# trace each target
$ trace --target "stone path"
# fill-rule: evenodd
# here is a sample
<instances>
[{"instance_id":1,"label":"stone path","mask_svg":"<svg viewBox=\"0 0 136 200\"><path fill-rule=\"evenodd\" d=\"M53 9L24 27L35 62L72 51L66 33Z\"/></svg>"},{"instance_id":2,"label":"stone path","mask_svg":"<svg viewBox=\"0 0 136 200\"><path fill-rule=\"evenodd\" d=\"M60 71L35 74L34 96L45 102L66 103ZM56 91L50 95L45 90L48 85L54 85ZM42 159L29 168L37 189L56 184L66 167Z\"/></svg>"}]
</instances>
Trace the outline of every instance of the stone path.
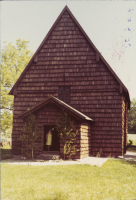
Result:
<instances>
[{"instance_id":1,"label":"stone path","mask_svg":"<svg viewBox=\"0 0 136 200\"><path fill-rule=\"evenodd\" d=\"M33 160L35 161L29 160L21 160L21 157L19 156L14 156L14 158L10 159L2 160L1 163L6 163L14 165L21 165L38 166L55 165L66 165L71 164L69 165L74 164L86 164L95 165L100 167L110 158L105 158L89 157L81 159L78 159L74 161L69 161L53 160L46 161L42 160ZM119 160L120 159L128 161L136 161L136 151L135 153L133 152L128 152L123 156L119 156Z\"/></svg>"},{"instance_id":2,"label":"stone path","mask_svg":"<svg viewBox=\"0 0 136 200\"><path fill-rule=\"evenodd\" d=\"M37 166L54 165L66 165L71 164L69 165L74 164L86 164L95 165L100 167L109 159L107 158L103 158L89 157L81 159L78 159L74 161L69 161L53 160L46 161L42 160L33 160L35 161L27 160L21 160L21 157L19 156L14 156L14 158L10 159L2 160L1 163L6 163L14 165L27 165L32 166L30 165Z\"/></svg>"},{"instance_id":3,"label":"stone path","mask_svg":"<svg viewBox=\"0 0 136 200\"><path fill-rule=\"evenodd\" d=\"M120 159L128 161L136 161L136 152L133 152L127 151L125 155L123 156L119 156Z\"/></svg>"}]
</instances>

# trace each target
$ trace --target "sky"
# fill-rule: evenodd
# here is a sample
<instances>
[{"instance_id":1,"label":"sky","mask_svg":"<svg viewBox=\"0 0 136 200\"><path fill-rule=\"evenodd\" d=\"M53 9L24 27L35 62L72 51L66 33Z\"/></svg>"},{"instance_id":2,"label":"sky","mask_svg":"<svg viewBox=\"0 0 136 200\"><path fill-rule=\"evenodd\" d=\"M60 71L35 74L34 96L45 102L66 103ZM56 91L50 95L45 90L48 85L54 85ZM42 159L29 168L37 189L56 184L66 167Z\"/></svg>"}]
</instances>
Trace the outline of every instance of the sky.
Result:
<instances>
[{"instance_id":1,"label":"sky","mask_svg":"<svg viewBox=\"0 0 136 200\"><path fill-rule=\"evenodd\" d=\"M1 1L1 49L5 48L4 47L4 41L11 42L14 46L18 38L24 39L29 41L30 43L29 49L33 52L35 52L39 46L66 4L89 37L94 44L106 60L117 75L128 89L130 95L130 99L136 98L136 1L81 1L71 1L67 0L65 1L11 1L13 2L5 1Z\"/></svg>"}]
</instances>

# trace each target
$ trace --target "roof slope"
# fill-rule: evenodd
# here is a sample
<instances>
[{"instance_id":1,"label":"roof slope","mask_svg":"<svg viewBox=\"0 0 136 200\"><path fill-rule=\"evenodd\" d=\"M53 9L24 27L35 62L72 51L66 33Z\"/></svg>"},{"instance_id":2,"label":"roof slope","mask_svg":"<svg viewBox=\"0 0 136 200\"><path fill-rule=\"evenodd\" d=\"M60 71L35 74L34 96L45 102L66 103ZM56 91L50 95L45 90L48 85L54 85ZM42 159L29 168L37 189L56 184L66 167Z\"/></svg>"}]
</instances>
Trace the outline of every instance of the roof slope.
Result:
<instances>
[{"instance_id":1,"label":"roof slope","mask_svg":"<svg viewBox=\"0 0 136 200\"><path fill-rule=\"evenodd\" d=\"M29 111L33 113L33 112L37 111L37 110L51 102L54 103L62 108L63 108L68 111L75 116L84 120L93 121L92 119L80 112L67 104L55 97L51 95L48 97L43 101L39 103L35 106L30 109ZM22 114L19 116L22 118L26 117L26 116L28 112L28 110L26 111Z\"/></svg>"},{"instance_id":2,"label":"roof slope","mask_svg":"<svg viewBox=\"0 0 136 200\"><path fill-rule=\"evenodd\" d=\"M112 74L123 89L130 108L130 100L129 93L127 89L120 79L119 78L115 73L107 62L104 58L100 53L98 50L87 35L81 26L71 12L67 6L64 7L64 8L53 25L48 33L39 47L33 56L24 70L12 88L9 93L11 95L13 95L13 92L16 87L20 81L31 64L35 58L37 54L38 54L42 47L46 42L48 39L50 35L53 30L64 13L66 10L71 17L75 23L82 33L89 43L93 48L97 54L101 59L107 67Z\"/></svg>"}]
</instances>

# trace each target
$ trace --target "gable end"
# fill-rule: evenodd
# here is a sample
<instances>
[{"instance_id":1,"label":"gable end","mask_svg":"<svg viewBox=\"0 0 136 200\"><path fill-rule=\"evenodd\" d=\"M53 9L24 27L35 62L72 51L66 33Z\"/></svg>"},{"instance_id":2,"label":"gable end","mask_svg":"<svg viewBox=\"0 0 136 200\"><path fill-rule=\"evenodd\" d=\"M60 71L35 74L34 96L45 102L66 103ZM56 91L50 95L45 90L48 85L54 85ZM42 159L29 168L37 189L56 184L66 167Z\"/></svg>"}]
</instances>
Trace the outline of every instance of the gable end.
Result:
<instances>
[{"instance_id":1,"label":"gable end","mask_svg":"<svg viewBox=\"0 0 136 200\"><path fill-rule=\"evenodd\" d=\"M128 106L130 109L130 101L129 94L127 89L116 74L115 73L110 66L106 61L104 58L97 49L85 32L76 19L71 12L67 6L65 6L61 13L53 25L48 33L39 47L35 53L26 67L20 76L15 84L12 88L9 93L10 95L14 95L14 90L17 86L19 82L20 82L22 78L25 74L28 69L33 62L36 63L37 63L39 59L38 55L40 52L42 48L45 44L48 44L48 41L49 37L55 37L56 39L56 36L51 36L52 31L56 28L58 27L59 23L63 24L61 25L67 25L68 27L69 23L64 21L66 20L64 18L63 22L61 22L60 21L61 17L67 13L64 12L67 12L69 16L73 19L73 22L70 23L75 23L76 25L79 29L87 41L94 50L96 54L96 61L99 62L100 60L101 59L103 63L104 63L111 73L115 78L119 84L120 85L119 87L123 89L119 89L120 93L120 94L125 94L126 101L128 102ZM80 38L79 39L82 43L82 39ZM63 45L67 46L67 44L65 44ZM77 38L76 40L78 40ZM63 42L63 39L62 40ZM124 93L123 92L124 90Z\"/></svg>"}]
</instances>

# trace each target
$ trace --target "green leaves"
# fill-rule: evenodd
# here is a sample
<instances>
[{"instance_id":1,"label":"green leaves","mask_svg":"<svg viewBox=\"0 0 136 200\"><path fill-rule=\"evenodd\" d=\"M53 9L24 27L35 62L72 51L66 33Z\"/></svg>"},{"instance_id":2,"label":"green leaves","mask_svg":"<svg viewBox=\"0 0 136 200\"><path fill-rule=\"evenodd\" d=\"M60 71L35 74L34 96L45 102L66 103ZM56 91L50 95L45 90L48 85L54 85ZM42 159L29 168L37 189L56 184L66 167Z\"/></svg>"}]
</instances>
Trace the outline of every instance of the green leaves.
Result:
<instances>
[{"instance_id":1,"label":"green leaves","mask_svg":"<svg viewBox=\"0 0 136 200\"><path fill-rule=\"evenodd\" d=\"M0 68L1 66L1 106L2 112L1 116L2 120L2 132L5 133L10 129L12 129L12 122L11 118L12 118L13 105L13 101L14 97L10 95L8 95L9 92L15 83L26 66L31 58L33 54L28 48L29 46L28 47L29 42L25 40L18 39L16 42L16 46L13 46L12 43L6 44L6 42L5 41L5 46L2 50L1 63ZM8 120L8 118L10 115L10 120Z\"/></svg>"},{"instance_id":2,"label":"green leaves","mask_svg":"<svg viewBox=\"0 0 136 200\"><path fill-rule=\"evenodd\" d=\"M6 137L12 136L11 135L12 129L10 128L12 124L13 120L13 115L6 110L1 114L1 132L3 132Z\"/></svg>"},{"instance_id":3,"label":"green leaves","mask_svg":"<svg viewBox=\"0 0 136 200\"><path fill-rule=\"evenodd\" d=\"M131 133L136 133L136 98L133 98L131 102L131 108L129 112L128 110L128 132Z\"/></svg>"},{"instance_id":4,"label":"green leaves","mask_svg":"<svg viewBox=\"0 0 136 200\"><path fill-rule=\"evenodd\" d=\"M64 156L66 154L69 159L70 160L71 160L71 156L76 154L77 151L79 151L76 147L76 145L72 145L73 142L71 141L66 141L66 145L65 143L63 150Z\"/></svg>"},{"instance_id":5,"label":"green leaves","mask_svg":"<svg viewBox=\"0 0 136 200\"><path fill-rule=\"evenodd\" d=\"M65 113L63 109L61 112L61 115L56 124L57 126L57 130L60 134L59 133L60 138L64 141L63 142L66 140L69 140L74 139L76 135L76 131L74 123L74 120L70 117L72 116L68 115L66 112Z\"/></svg>"},{"instance_id":6,"label":"green leaves","mask_svg":"<svg viewBox=\"0 0 136 200\"><path fill-rule=\"evenodd\" d=\"M23 146L22 147L21 149L22 153L23 154L28 157L30 157L32 156L33 159L33 152L34 150L38 150L42 145L39 141L41 138L41 132L39 128L38 128L36 123L35 120L35 116L29 112L28 111L28 115L27 115L25 124L22 131L23 131L23 132L22 136L21 134L19 140L22 141Z\"/></svg>"},{"instance_id":7,"label":"green leaves","mask_svg":"<svg viewBox=\"0 0 136 200\"><path fill-rule=\"evenodd\" d=\"M56 124L57 126L57 130L59 134L60 140L64 145L63 150L64 158L65 160L65 156L66 154L69 159L70 159L72 155L75 155L78 150L76 149L76 145L72 145L73 141L74 139L75 141L75 138L78 132L78 130L76 130L75 126L74 121L68 113L64 112L64 110L62 110L60 117L57 122Z\"/></svg>"},{"instance_id":8,"label":"green leaves","mask_svg":"<svg viewBox=\"0 0 136 200\"><path fill-rule=\"evenodd\" d=\"M10 43L6 46L5 47L2 51L2 55L1 70L1 79L3 86L10 90L20 75L21 73L28 63L33 54L32 54L30 50L28 50L28 44L29 42L24 40L18 39L16 42L16 46L13 46L12 43Z\"/></svg>"}]
</instances>

